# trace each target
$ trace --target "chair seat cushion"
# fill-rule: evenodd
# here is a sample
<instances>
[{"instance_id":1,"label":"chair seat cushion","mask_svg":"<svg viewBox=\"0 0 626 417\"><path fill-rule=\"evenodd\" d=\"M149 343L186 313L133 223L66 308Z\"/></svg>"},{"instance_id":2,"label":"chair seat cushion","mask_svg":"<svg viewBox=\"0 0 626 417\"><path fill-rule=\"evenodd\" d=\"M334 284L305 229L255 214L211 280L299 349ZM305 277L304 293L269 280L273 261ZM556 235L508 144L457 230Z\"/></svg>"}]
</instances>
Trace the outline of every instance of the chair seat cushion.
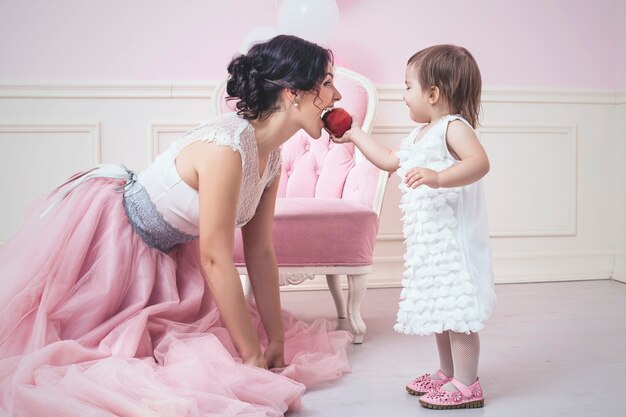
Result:
<instances>
[{"instance_id":1,"label":"chair seat cushion","mask_svg":"<svg viewBox=\"0 0 626 417\"><path fill-rule=\"evenodd\" d=\"M359 202L345 199L331 198L277 198L273 229L274 245L279 266L356 266L371 265L378 225L377 214L369 207ZM242 244L240 231L238 229L235 237L234 260L239 267L244 263Z\"/></svg>"}]
</instances>

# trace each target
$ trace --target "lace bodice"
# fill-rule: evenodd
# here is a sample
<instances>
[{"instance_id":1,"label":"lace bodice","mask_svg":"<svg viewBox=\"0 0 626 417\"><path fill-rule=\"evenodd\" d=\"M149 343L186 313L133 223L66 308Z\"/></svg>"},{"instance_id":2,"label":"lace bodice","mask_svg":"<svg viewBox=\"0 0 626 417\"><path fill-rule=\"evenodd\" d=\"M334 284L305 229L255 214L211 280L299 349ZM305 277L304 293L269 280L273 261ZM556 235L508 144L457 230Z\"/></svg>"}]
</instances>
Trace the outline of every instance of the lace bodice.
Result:
<instances>
[{"instance_id":1,"label":"lace bodice","mask_svg":"<svg viewBox=\"0 0 626 417\"><path fill-rule=\"evenodd\" d=\"M253 217L264 189L270 185L280 172L280 149L272 151L262 175L260 173L258 150L254 130L248 121L234 113L229 113L215 118L210 121L191 130L174 143L164 152L144 171L139 174L139 181L147 191L155 205L166 221L180 231L195 236L199 235L199 197L197 191L181 180L175 165L176 156L186 147L198 141L214 142L220 145L228 146L241 155L243 174L237 207L236 226L241 227Z\"/></svg>"}]
</instances>

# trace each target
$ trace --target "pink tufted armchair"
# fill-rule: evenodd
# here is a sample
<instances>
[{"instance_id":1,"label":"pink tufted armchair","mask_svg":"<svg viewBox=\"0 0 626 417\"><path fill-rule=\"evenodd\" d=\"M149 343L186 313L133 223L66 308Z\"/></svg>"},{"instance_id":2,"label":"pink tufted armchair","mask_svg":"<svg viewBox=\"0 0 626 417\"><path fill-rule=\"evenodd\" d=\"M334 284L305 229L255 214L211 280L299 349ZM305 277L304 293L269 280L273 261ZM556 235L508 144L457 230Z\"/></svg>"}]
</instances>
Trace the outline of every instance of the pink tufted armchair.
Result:
<instances>
[{"instance_id":1,"label":"pink tufted armchair","mask_svg":"<svg viewBox=\"0 0 626 417\"><path fill-rule=\"evenodd\" d=\"M364 158L352 144L333 144L326 132L316 141L301 130L282 146L282 167L279 194L275 212L273 233L275 249L280 271L281 285L296 285L318 275L324 275L334 300L340 325L347 319L354 336L354 343L362 343L366 328L360 313L360 305L367 286L367 276L372 270L372 257L377 233L382 200L388 177L387 173L380 171ZM343 97L335 106L345 108L361 125L365 131L371 132L377 108L377 94L372 82L357 73L336 66L334 82ZM212 105L214 115L234 110L234 103L225 101L225 81L214 90ZM246 275L240 231L236 230L234 259L240 274ZM341 287L341 278L347 274L348 296L346 308Z\"/></svg>"}]
</instances>

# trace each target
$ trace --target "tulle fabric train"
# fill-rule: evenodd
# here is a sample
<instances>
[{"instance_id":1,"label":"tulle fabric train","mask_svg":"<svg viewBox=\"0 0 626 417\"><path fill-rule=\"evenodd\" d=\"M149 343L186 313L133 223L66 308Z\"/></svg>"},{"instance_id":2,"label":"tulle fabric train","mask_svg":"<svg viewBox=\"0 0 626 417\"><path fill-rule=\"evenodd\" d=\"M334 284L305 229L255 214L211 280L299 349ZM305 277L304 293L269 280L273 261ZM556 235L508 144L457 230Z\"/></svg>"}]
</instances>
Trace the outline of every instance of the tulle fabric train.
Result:
<instances>
[{"instance_id":1,"label":"tulle fabric train","mask_svg":"<svg viewBox=\"0 0 626 417\"><path fill-rule=\"evenodd\" d=\"M121 193L115 190L120 181L99 179L89 181L69 194L63 202L40 219L51 200L43 200L33 205L20 229L0 250L0 415L25 416L280 416L289 408L297 408L305 387L337 378L349 370L346 351L352 337L346 332L332 330L329 322L319 320L307 325L284 311L286 368L274 373L242 364L223 324L199 267L197 242L190 242L166 254L147 246L133 230L124 212ZM255 305L250 302L249 309L262 342L267 343Z\"/></svg>"}]
</instances>

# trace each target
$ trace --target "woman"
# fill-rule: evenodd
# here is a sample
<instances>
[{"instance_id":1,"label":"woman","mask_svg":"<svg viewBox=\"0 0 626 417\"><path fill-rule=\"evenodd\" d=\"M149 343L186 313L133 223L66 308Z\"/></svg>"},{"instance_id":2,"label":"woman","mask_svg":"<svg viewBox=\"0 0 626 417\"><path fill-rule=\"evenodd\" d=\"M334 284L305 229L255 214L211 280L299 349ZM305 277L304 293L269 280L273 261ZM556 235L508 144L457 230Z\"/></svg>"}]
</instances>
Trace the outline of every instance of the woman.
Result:
<instances>
[{"instance_id":1,"label":"woman","mask_svg":"<svg viewBox=\"0 0 626 417\"><path fill-rule=\"evenodd\" d=\"M278 273L272 242L272 222L280 172L280 145L302 128L315 139L322 135L321 112L342 97L333 84L332 52L296 37L282 35L252 47L248 53L234 58L228 66L227 94L237 101L237 112L221 116L188 132L138 175L118 166L101 166L73 178L32 209L18 233L0 249L0 374L1 410L11 415L124 415L279 415L297 404L306 384L338 378L348 367L344 352L350 337L347 333L328 331L322 320L307 326L279 308ZM241 227L247 264L256 304L246 302L232 256L234 227Z\"/></svg>"}]
</instances>

